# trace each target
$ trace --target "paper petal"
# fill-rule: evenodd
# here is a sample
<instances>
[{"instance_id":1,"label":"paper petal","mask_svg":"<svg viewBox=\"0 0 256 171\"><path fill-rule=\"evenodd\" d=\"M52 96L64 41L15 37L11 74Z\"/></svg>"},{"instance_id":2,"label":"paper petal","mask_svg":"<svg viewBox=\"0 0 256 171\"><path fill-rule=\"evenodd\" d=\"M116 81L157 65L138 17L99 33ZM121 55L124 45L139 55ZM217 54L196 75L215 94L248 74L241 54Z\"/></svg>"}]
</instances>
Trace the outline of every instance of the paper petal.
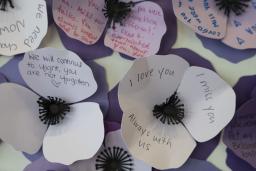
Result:
<instances>
[{"instance_id":1,"label":"paper petal","mask_svg":"<svg viewBox=\"0 0 256 171\"><path fill-rule=\"evenodd\" d=\"M256 140L256 131L255 133L256 125L256 118L255 111L256 99L252 99L240 107L236 113L236 114L234 118L229 125L225 128L223 140L227 147L231 149L235 154L250 164L255 168L256 168L256 157L255 159L256 148L255 144Z\"/></svg>"},{"instance_id":2,"label":"paper petal","mask_svg":"<svg viewBox=\"0 0 256 171\"><path fill-rule=\"evenodd\" d=\"M41 157L41 158L35 161L34 161L25 168L24 171L69 171L68 167L64 165L55 163L51 163L48 161L43 157Z\"/></svg>"},{"instance_id":3,"label":"paper petal","mask_svg":"<svg viewBox=\"0 0 256 171\"><path fill-rule=\"evenodd\" d=\"M29 51L35 49L40 45L41 41L47 33L48 26L46 4L45 0L15 0L14 4L15 8L13 10L9 5L7 1L7 11L0 11L0 54L9 56Z\"/></svg>"},{"instance_id":4,"label":"paper petal","mask_svg":"<svg viewBox=\"0 0 256 171\"><path fill-rule=\"evenodd\" d=\"M2 83L7 82L7 81L6 77L2 74L0 72L0 83Z\"/></svg>"},{"instance_id":5,"label":"paper petal","mask_svg":"<svg viewBox=\"0 0 256 171\"><path fill-rule=\"evenodd\" d=\"M153 2L142 2L135 5L132 9L131 13L123 23L123 26L118 23L115 24L115 29L109 28L106 34L105 41L105 45L112 49L125 54L129 56L137 58L142 57L146 57L151 56L157 53L160 47L160 43L162 38L166 31L166 24L165 24L163 11L159 5Z\"/></svg>"},{"instance_id":6,"label":"paper petal","mask_svg":"<svg viewBox=\"0 0 256 171\"><path fill-rule=\"evenodd\" d=\"M91 69L74 53L70 51L65 50L61 50L50 48L44 48L32 52L26 53L23 60L20 62L19 67L20 72L23 78L28 85L30 87L39 94L44 97L50 96L62 98L70 103L77 102L87 98L96 92L97 88L97 84L95 80Z\"/></svg>"},{"instance_id":7,"label":"paper petal","mask_svg":"<svg viewBox=\"0 0 256 171\"><path fill-rule=\"evenodd\" d=\"M43 146L43 152L47 160L58 163L69 165L76 161L90 158L97 152L101 145L103 141L104 135L103 114L101 112L98 104L86 102L87 103L79 103L71 106L71 111L59 125L50 126L48 130L44 139Z\"/></svg>"},{"instance_id":8,"label":"paper petal","mask_svg":"<svg viewBox=\"0 0 256 171\"><path fill-rule=\"evenodd\" d=\"M188 158L192 152L196 145L196 143L193 139L189 133L181 124L177 125L170 125L164 124L153 116L152 109L148 107L141 106L136 109L131 110L124 113L121 126L122 134L124 140L127 145L129 150L134 157L145 162L153 167L161 170L171 168L177 168L181 166Z\"/></svg>"},{"instance_id":9,"label":"paper petal","mask_svg":"<svg viewBox=\"0 0 256 171\"><path fill-rule=\"evenodd\" d=\"M0 117L0 138L7 143L11 144L16 150L22 151L26 152L30 154L36 153L41 147L43 140L43 138L47 128L47 125L45 125L40 121L37 101L39 97L31 91L23 87L16 84L10 83L4 83L0 85L0 110L1 108Z\"/></svg>"},{"instance_id":10,"label":"paper petal","mask_svg":"<svg viewBox=\"0 0 256 171\"><path fill-rule=\"evenodd\" d=\"M175 55L167 55L165 56L154 56L146 58L141 58L136 60L131 68L125 76L123 80L121 80L119 85L118 92L119 104L123 111L128 112L131 108L142 106L154 109L153 108L155 104L159 104L165 101L169 97L170 97L177 88L180 82L185 71L190 65L183 59Z\"/></svg>"},{"instance_id":11,"label":"paper petal","mask_svg":"<svg viewBox=\"0 0 256 171\"><path fill-rule=\"evenodd\" d=\"M104 16L102 9L104 8L105 1L99 0L95 1L87 0L75 0L69 1L57 0L53 0L53 15L55 23L69 36L82 42L86 44L92 44L96 43L99 39L105 28L108 19Z\"/></svg>"},{"instance_id":12,"label":"paper petal","mask_svg":"<svg viewBox=\"0 0 256 171\"><path fill-rule=\"evenodd\" d=\"M235 111L235 103L236 101L235 94L232 88L214 72L210 70L199 67L191 67L185 73L182 81L178 91L179 96L181 100L185 106L185 116L183 122L192 135L197 141L202 142L206 141L216 136L230 121L234 115Z\"/></svg>"},{"instance_id":13,"label":"paper petal","mask_svg":"<svg viewBox=\"0 0 256 171\"><path fill-rule=\"evenodd\" d=\"M224 37L226 32L226 28L227 18L224 14L224 12L219 10L214 0L203 1L179 0L173 0L173 9L177 18L192 29L197 33L201 35L209 38L220 39Z\"/></svg>"},{"instance_id":14,"label":"paper petal","mask_svg":"<svg viewBox=\"0 0 256 171\"><path fill-rule=\"evenodd\" d=\"M223 40L224 43L234 48L239 49L243 49L256 48L256 21L252 18L256 18L256 0L252 0L249 6L246 10L242 15L238 16L232 13L229 19L227 26L227 31L226 35Z\"/></svg>"}]
</instances>

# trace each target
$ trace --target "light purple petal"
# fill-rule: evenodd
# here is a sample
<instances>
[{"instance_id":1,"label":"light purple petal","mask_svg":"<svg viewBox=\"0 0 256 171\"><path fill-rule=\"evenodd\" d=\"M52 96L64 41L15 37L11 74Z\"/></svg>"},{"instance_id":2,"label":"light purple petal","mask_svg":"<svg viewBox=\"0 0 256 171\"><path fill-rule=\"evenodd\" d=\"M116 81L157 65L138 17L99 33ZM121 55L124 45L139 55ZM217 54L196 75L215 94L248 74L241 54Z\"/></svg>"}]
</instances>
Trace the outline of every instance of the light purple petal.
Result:
<instances>
[{"instance_id":1,"label":"light purple petal","mask_svg":"<svg viewBox=\"0 0 256 171\"><path fill-rule=\"evenodd\" d=\"M0 83L2 83L7 82L7 81L6 77L2 74L0 72Z\"/></svg>"},{"instance_id":2,"label":"light purple petal","mask_svg":"<svg viewBox=\"0 0 256 171\"><path fill-rule=\"evenodd\" d=\"M206 161L194 159L189 159L182 167L175 169L168 169L164 171L220 171L220 170L210 163ZM157 171L159 170L153 169L153 171Z\"/></svg>"},{"instance_id":3,"label":"light purple petal","mask_svg":"<svg viewBox=\"0 0 256 171\"><path fill-rule=\"evenodd\" d=\"M23 154L27 159L31 161L35 161L39 159L43 156L42 147L37 153L33 154L32 155L27 153L23 152Z\"/></svg>"},{"instance_id":4,"label":"light purple petal","mask_svg":"<svg viewBox=\"0 0 256 171\"><path fill-rule=\"evenodd\" d=\"M69 171L68 167L64 165L55 163L51 163L47 161L44 157L41 157L41 158L33 162L27 166L24 170L25 171Z\"/></svg>"},{"instance_id":5,"label":"light purple petal","mask_svg":"<svg viewBox=\"0 0 256 171\"><path fill-rule=\"evenodd\" d=\"M252 49L242 50L232 48L228 46L221 42L221 40L210 39L199 35L197 33L197 36L201 41L203 45L205 48L210 50L219 57L222 58L223 58L233 63L237 63L252 57L256 54L256 49Z\"/></svg>"},{"instance_id":6,"label":"light purple petal","mask_svg":"<svg viewBox=\"0 0 256 171\"><path fill-rule=\"evenodd\" d=\"M241 106L237 111L234 118L232 120L225 129L224 132L223 140L227 147L234 152L237 156L246 161L250 164L256 169L256 160L255 155L256 149L255 145L256 139L256 131L255 133L256 127L255 123L256 121L255 109L256 103L256 98L255 98L248 101Z\"/></svg>"}]
</instances>

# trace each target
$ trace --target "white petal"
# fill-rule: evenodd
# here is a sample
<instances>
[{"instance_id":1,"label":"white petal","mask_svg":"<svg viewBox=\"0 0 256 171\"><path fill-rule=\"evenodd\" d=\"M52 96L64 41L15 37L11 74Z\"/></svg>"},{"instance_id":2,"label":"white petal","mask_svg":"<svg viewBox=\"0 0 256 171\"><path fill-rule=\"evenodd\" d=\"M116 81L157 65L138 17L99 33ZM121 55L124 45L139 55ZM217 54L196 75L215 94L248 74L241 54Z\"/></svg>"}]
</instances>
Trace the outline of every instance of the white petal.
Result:
<instances>
[{"instance_id":1,"label":"white petal","mask_svg":"<svg viewBox=\"0 0 256 171\"><path fill-rule=\"evenodd\" d=\"M47 160L58 163L69 165L76 161L91 158L97 152L103 142L104 134L103 116L97 103L88 102L86 103L82 103L76 104L71 106L71 110L60 124L52 126L50 126L45 136L43 144L43 152Z\"/></svg>"},{"instance_id":2,"label":"white petal","mask_svg":"<svg viewBox=\"0 0 256 171\"><path fill-rule=\"evenodd\" d=\"M9 5L9 2L7 2L7 11L5 12L0 10L0 54L10 56L20 53L23 53L37 48L40 44L47 32L48 26L47 12L46 7L46 2L43 0L14 0L13 3L15 7L13 10Z\"/></svg>"},{"instance_id":3,"label":"white petal","mask_svg":"<svg viewBox=\"0 0 256 171\"><path fill-rule=\"evenodd\" d=\"M195 1L187 0L172 0L173 4L173 9L177 18L197 33L203 36L216 39L220 39L224 37L226 32L227 17L224 14L224 12L219 10L214 0L203 1L193 0Z\"/></svg>"},{"instance_id":4,"label":"white petal","mask_svg":"<svg viewBox=\"0 0 256 171\"><path fill-rule=\"evenodd\" d=\"M146 58L142 58L135 60L133 65L124 78L120 81L118 91L118 96L120 105L123 111L127 112L134 107L138 107L142 106L144 107L153 108L155 104L159 104L165 101L169 97L170 97L177 88L182 78L185 71L190 65L183 59L175 55L157 56L156 55L151 57Z\"/></svg>"},{"instance_id":5,"label":"white petal","mask_svg":"<svg viewBox=\"0 0 256 171\"><path fill-rule=\"evenodd\" d=\"M120 23L115 23L115 29L111 28L108 29L105 39L105 45L109 47L114 50L136 58L143 57L147 57L153 55L157 53L160 47L161 40L166 31L166 26L163 12L160 6L153 2L142 2L135 5L132 9L131 13L123 23L125 25L120 25Z\"/></svg>"},{"instance_id":6,"label":"white petal","mask_svg":"<svg viewBox=\"0 0 256 171\"><path fill-rule=\"evenodd\" d=\"M39 97L31 91L23 87L16 84L10 83L4 83L0 85L0 110L1 108L0 117L0 138L7 143L11 144L16 150L23 151L30 154L36 153L41 147L43 140L43 138L47 128L47 126L42 123L39 118L39 108L37 102Z\"/></svg>"},{"instance_id":7,"label":"white petal","mask_svg":"<svg viewBox=\"0 0 256 171\"><path fill-rule=\"evenodd\" d=\"M123 148L125 150L128 152L129 151L127 146L124 141L121 134L121 130L117 130L117 131L110 132L106 135L105 140L106 147L114 147L114 146ZM152 170L151 166L147 164L142 161L135 158L131 155L131 156L133 159L133 167L134 171L150 171Z\"/></svg>"},{"instance_id":8,"label":"white petal","mask_svg":"<svg viewBox=\"0 0 256 171\"><path fill-rule=\"evenodd\" d=\"M126 144L127 144L129 150L134 157L143 161L153 167L161 170L165 169L174 168L180 167L188 158L192 152L196 145L196 143L188 132L181 124L177 125L166 125L154 117L151 108L143 108L143 106L128 112L124 112L122 123L122 135Z\"/></svg>"},{"instance_id":9,"label":"white petal","mask_svg":"<svg viewBox=\"0 0 256 171\"><path fill-rule=\"evenodd\" d=\"M102 10L104 7L105 1L101 0L71 0L73 1L53 0L53 17L55 22L66 34L72 38L76 39L86 44L93 44L97 42L101 36L105 28L108 19L104 15Z\"/></svg>"},{"instance_id":10,"label":"white petal","mask_svg":"<svg viewBox=\"0 0 256 171\"><path fill-rule=\"evenodd\" d=\"M69 103L77 102L85 99L95 93L97 89L97 84L94 78L91 68L87 65L74 53L70 51L66 50L62 50L51 48L43 48L25 54L24 58L19 64L19 70L22 76L25 81L33 90L39 94L44 97L50 96L57 97L61 98L65 100Z\"/></svg>"},{"instance_id":11,"label":"white petal","mask_svg":"<svg viewBox=\"0 0 256 171\"><path fill-rule=\"evenodd\" d=\"M255 3L256 5L256 0L252 0L249 7L245 9L246 11L242 15L238 16L232 13L229 19L227 27L227 33L223 40L224 43L232 47L237 49L241 49L256 48L256 20L255 22L256 14L256 10Z\"/></svg>"},{"instance_id":12,"label":"white petal","mask_svg":"<svg viewBox=\"0 0 256 171\"><path fill-rule=\"evenodd\" d=\"M210 70L204 68L196 67L190 67L186 72L184 76L180 86L178 90L178 94L185 106L185 116L183 122L192 135L197 141L202 142L206 141L214 137L229 123L233 116L235 111L235 103L236 99L235 94L232 88L214 72Z\"/></svg>"}]
</instances>

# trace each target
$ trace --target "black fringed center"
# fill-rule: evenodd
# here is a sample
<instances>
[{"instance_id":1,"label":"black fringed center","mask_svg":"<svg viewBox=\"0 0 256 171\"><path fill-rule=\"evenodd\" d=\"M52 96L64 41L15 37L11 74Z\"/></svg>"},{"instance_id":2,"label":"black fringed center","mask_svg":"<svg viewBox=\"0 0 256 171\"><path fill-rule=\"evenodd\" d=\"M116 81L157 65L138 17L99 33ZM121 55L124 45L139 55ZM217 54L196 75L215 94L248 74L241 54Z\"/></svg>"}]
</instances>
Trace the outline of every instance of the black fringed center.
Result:
<instances>
[{"instance_id":1,"label":"black fringed center","mask_svg":"<svg viewBox=\"0 0 256 171\"><path fill-rule=\"evenodd\" d=\"M96 163L95 168L96 166L96 170L105 171L132 171L133 169L133 160L127 151L126 152L123 148L117 147L116 148L115 146L111 148L109 147L105 149L97 156Z\"/></svg>"},{"instance_id":2,"label":"black fringed center","mask_svg":"<svg viewBox=\"0 0 256 171\"><path fill-rule=\"evenodd\" d=\"M1 5L0 10L5 11L6 11L7 5L8 2L11 8L15 8L14 7L12 0L0 0L0 7Z\"/></svg>"},{"instance_id":3,"label":"black fringed center","mask_svg":"<svg viewBox=\"0 0 256 171\"><path fill-rule=\"evenodd\" d=\"M160 105L155 105L153 111L153 115L158 119L164 124L166 123L170 125L171 124L177 124L181 123L183 118L184 118L184 104L182 104L178 96L176 91L172 96L166 99L166 102L165 102Z\"/></svg>"},{"instance_id":4,"label":"black fringed center","mask_svg":"<svg viewBox=\"0 0 256 171\"><path fill-rule=\"evenodd\" d=\"M225 15L229 16L231 12L235 13L236 15L240 15L244 13L246 8L250 5L247 4L252 0L215 0L216 2L216 4L219 8L219 10L224 10Z\"/></svg>"},{"instance_id":5,"label":"black fringed center","mask_svg":"<svg viewBox=\"0 0 256 171\"><path fill-rule=\"evenodd\" d=\"M61 99L56 97L52 97L48 96L48 98L40 97L38 101L37 102L39 105L39 112L40 116L39 117L41 121L45 124L50 125L55 125L59 123L60 123L61 120L63 120L67 112L70 112L70 106L65 101Z\"/></svg>"},{"instance_id":6,"label":"black fringed center","mask_svg":"<svg viewBox=\"0 0 256 171\"><path fill-rule=\"evenodd\" d=\"M104 12L104 16L109 19L108 24L109 22L108 27L112 27L114 29L115 27L115 23L120 23L120 25L123 25L122 21L124 20L131 11L132 7L136 4L131 1L127 3L125 2L121 2L118 0L105 0L105 5L102 11ZM112 26L111 25L112 23Z\"/></svg>"}]
</instances>

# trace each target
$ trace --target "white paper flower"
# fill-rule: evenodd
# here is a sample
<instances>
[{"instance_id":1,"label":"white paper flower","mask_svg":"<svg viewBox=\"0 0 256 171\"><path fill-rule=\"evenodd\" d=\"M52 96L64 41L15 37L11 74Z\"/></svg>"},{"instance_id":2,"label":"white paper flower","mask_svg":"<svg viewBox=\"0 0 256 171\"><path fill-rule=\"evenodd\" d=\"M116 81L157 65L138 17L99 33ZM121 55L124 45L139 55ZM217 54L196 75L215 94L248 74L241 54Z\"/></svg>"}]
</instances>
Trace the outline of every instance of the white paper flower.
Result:
<instances>
[{"instance_id":1,"label":"white paper flower","mask_svg":"<svg viewBox=\"0 0 256 171\"><path fill-rule=\"evenodd\" d=\"M197 33L203 36L210 38L217 39L221 39L223 43L227 44L227 45L237 49L243 49L256 48L256 23L254 19L256 16L256 0L236 0L232 1L228 0L213 0L201 1L179 0L172 0L173 4L173 9L177 18L191 28Z\"/></svg>"},{"instance_id":2,"label":"white paper flower","mask_svg":"<svg viewBox=\"0 0 256 171\"><path fill-rule=\"evenodd\" d=\"M127 147L124 142L121 135L121 131L117 129L117 131L110 132L106 135L105 139L105 143L94 157L88 160L78 161L73 164L69 166L70 170L71 171L97 171L95 170L104 171L117 171L115 170L122 171L150 171L152 170L151 166L148 165L141 161L134 158L128 151Z\"/></svg>"},{"instance_id":3,"label":"white paper flower","mask_svg":"<svg viewBox=\"0 0 256 171\"><path fill-rule=\"evenodd\" d=\"M105 35L104 44L112 49L133 57L141 57L150 56L157 53L160 47L161 40L166 31L166 24L165 24L163 11L159 5L151 1L131 0L97 0L93 1L87 0L68 0L64 1L60 0L53 0L53 15L55 23L70 37L78 40L88 45L95 44L104 33ZM107 27L106 34L105 33L105 27Z\"/></svg>"},{"instance_id":4,"label":"white paper flower","mask_svg":"<svg viewBox=\"0 0 256 171\"><path fill-rule=\"evenodd\" d=\"M168 55L166 56L156 56L145 58L135 60L133 65L119 85L118 95L120 106L124 113L122 121L122 135L127 145L129 150L134 157L144 161L153 167L161 170L180 167L189 157L196 145L196 141L200 142L204 142L216 136L233 117L235 109L235 94L232 88L215 73L210 70L195 66L189 67L189 64L183 59L175 55Z\"/></svg>"},{"instance_id":5,"label":"white paper flower","mask_svg":"<svg viewBox=\"0 0 256 171\"><path fill-rule=\"evenodd\" d=\"M30 52L25 54L24 58L19 64L20 74L31 89L35 91L36 93L22 86L12 83L4 83L0 84L0 106L1 110L0 117L0 136L3 141L10 144L17 150L32 154L36 153L43 145L43 152L48 161L69 165L78 160L91 158L99 149L103 141L104 136L103 115L98 104L91 102L78 102L89 97L95 93L97 89L97 84L93 76L91 69L75 54L69 51L46 48Z\"/></svg>"},{"instance_id":6,"label":"white paper flower","mask_svg":"<svg viewBox=\"0 0 256 171\"><path fill-rule=\"evenodd\" d=\"M45 36L47 32L48 26L48 18L47 13L46 4L45 0L0 0L0 55L5 55L9 56L17 54L22 53L36 49L40 44L42 40Z\"/></svg>"}]
</instances>

